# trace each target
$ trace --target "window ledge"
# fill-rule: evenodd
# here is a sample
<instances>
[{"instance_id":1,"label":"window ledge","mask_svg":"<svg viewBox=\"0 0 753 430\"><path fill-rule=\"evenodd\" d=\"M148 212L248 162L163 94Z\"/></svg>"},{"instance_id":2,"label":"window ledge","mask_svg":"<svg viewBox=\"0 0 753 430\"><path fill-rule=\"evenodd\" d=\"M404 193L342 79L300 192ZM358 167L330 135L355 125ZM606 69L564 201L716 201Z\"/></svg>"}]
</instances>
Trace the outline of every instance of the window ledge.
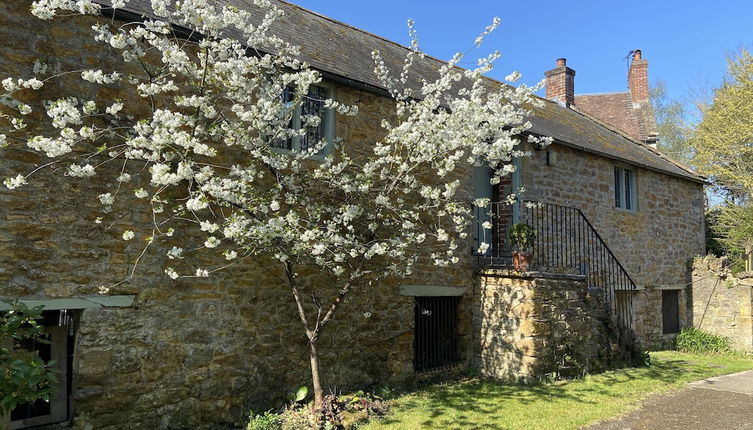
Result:
<instances>
[{"instance_id":1,"label":"window ledge","mask_svg":"<svg viewBox=\"0 0 753 430\"><path fill-rule=\"evenodd\" d=\"M400 288L400 296L419 297L442 297L461 296L465 293L466 287L440 286L426 286L402 285Z\"/></svg>"},{"instance_id":2,"label":"window ledge","mask_svg":"<svg viewBox=\"0 0 753 430\"><path fill-rule=\"evenodd\" d=\"M136 295L119 295L107 296L99 295L97 296L90 296L71 298L41 299L19 299L20 302L31 308L38 306L44 306L44 310L80 309L84 309L106 307L128 307L132 305ZM6 303L0 301L0 311L6 311L12 308Z\"/></svg>"}]
</instances>

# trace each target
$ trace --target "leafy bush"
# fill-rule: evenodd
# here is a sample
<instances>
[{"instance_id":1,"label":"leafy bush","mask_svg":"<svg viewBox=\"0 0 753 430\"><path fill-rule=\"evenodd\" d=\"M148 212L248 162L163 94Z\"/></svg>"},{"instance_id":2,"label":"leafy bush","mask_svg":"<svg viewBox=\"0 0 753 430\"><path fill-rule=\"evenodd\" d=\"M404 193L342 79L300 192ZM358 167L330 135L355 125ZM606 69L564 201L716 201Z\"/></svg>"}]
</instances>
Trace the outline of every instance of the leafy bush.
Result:
<instances>
[{"instance_id":1,"label":"leafy bush","mask_svg":"<svg viewBox=\"0 0 753 430\"><path fill-rule=\"evenodd\" d=\"M726 353L732 351L730 338L713 334L691 327L682 330L676 337L675 343L677 350L684 352L697 353Z\"/></svg>"},{"instance_id":2,"label":"leafy bush","mask_svg":"<svg viewBox=\"0 0 753 430\"><path fill-rule=\"evenodd\" d=\"M278 414L271 411L268 411L262 414L257 415L250 411L250 420L247 426L247 430L280 430L282 422L282 417Z\"/></svg>"},{"instance_id":3,"label":"leafy bush","mask_svg":"<svg viewBox=\"0 0 753 430\"><path fill-rule=\"evenodd\" d=\"M49 367L55 362L46 363L33 351L25 349L23 345L31 345L35 342L40 343L50 343L45 338L44 327L36 321L42 318L42 307L29 308L25 305L17 301L2 300L10 305L12 309L0 313L0 340L11 339L18 347L0 347L0 416L9 414L18 404L32 403L40 399L47 401L57 390L57 370Z\"/></svg>"}]
</instances>

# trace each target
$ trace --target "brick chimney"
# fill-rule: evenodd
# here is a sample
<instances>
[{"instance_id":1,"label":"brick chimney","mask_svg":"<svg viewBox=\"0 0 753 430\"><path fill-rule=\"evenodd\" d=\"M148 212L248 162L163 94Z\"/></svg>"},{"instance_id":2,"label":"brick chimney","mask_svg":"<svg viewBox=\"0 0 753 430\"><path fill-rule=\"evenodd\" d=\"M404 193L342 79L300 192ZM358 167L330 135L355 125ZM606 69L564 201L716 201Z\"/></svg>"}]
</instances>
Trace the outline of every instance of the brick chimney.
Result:
<instances>
[{"instance_id":1,"label":"brick chimney","mask_svg":"<svg viewBox=\"0 0 753 430\"><path fill-rule=\"evenodd\" d=\"M628 77L628 84L633 103L634 102L644 102L649 100L648 64L647 60L642 59L642 55L641 50L634 50L632 62L630 66Z\"/></svg>"},{"instance_id":2,"label":"brick chimney","mask_svg":"<svg viewBox=\"0 0 753 430\"><path fill-rule=\"evenodd\" d=\"M546 80L546 98L562 102L567 106L573 105L575 100L574 85L574 81L575 71L567 66L565 58L560 58L556 60L556 68L545 72Z\"/></svg>"}]
</instances>

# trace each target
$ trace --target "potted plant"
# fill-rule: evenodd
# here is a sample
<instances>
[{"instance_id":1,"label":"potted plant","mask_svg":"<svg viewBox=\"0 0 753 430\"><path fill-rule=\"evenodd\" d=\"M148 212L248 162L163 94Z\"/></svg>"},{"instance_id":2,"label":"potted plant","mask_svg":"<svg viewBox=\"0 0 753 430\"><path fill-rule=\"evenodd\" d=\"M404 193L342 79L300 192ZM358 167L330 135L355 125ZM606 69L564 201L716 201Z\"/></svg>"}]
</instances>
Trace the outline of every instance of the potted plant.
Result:
<instances>
[{"instance_id":1,"label":"potted plant","mask_svg":"<svg viewBox=\"0 0 753 430\"><path fill-rule=\"evenodd\" d=\"M516 271L521 272L527 271L532 260L533 256L533 248L537 235L536 229L529 225L521 223L512 225L509 231L509 242L513 249L513 264Z\"/></svg>"}]
</instances>

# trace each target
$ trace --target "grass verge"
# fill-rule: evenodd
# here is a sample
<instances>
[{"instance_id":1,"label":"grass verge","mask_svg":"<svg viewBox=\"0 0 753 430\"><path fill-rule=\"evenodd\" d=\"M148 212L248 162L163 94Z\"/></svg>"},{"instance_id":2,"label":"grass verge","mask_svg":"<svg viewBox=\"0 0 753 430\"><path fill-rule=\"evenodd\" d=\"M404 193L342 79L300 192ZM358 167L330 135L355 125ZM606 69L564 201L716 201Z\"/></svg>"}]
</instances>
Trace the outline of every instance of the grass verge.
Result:
<instances>
[{"instance_id":1,"label":"grass verge","mask_svg":"<svg viewBox=\"0 0 753 430\"><path fill-rule=\"evenodd\" d=\"M531 386L509 385L476 380L433 386L396 398L389 414L360 428L368 430L387 429L529 429L576 429L603 419L624 414L639 407L641 401L650 396L679 388L688 382L715 376L753 369L753 359L742 355L705 355L666 351L651 353L651 365L647 367L615 370L579 379Z\"/></svg>"}]
</instances>

